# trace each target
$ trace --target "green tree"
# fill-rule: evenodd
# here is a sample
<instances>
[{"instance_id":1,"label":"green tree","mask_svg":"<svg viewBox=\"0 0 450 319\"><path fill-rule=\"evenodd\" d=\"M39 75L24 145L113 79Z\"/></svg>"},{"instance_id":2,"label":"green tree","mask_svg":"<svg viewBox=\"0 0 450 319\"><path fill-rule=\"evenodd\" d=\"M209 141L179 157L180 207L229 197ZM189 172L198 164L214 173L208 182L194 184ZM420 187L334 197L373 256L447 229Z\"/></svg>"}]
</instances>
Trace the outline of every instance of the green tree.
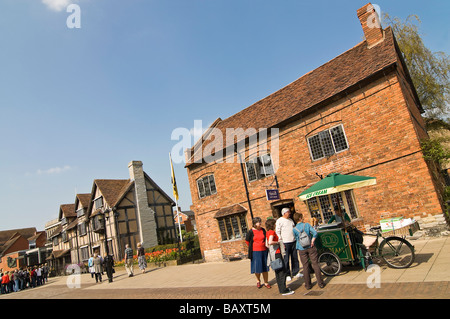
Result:
<instances>
[{"instance_id":1,"label":"green tree","mask_svg":"<svg viewBox=\"0 0 450 319\"><path fill-rule=\"evenodd\" d=\"M450 57L443 52L433 52L426 47L419 32L419 28L421 21L417 15L410 15L404 22L396 17L392 18L385 12L384 19L393 29L394 33L415 87L417 91L421 104L425 111L425 117L445 119L450 122L449 116L450 102Z\"/></svg>"}]
</instances>

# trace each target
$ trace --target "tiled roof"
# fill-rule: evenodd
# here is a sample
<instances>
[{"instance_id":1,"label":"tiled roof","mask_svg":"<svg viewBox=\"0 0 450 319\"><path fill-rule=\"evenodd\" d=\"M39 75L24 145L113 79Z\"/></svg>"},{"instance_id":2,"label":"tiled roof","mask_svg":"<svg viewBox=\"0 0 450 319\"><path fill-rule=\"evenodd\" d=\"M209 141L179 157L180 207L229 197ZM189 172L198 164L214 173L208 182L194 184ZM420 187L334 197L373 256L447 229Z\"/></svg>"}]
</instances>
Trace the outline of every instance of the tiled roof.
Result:
<instances>
[{"instance_id":1,"label":"tiled roof","mask_svg":"<svg viewBox=\"0 0 450 319\"><path fill-rule=\"evenodd\" d=\"M220 208L215 215L214 218L219 218L227 216L236 214L243 213L247 212L247 209L239 204L235 204L227 207L221 208Z\"/></svg>"},{"instance_id":2,"label":"tiled roof","mask_svg":"<svg viewBox=\"0 0 450 319\"><path fill-rule=\"evenodd\" d=\"M35 227L30 227L32 228L27 228L8 230L0 231L0 245L3 245L7 241L13 237L17 236L16 232L26 238L32 237L32 236L36 235L36 231L37 232Z\"/></svg>"},{"instance_id":3,"label":"tiled roof","mask_svg":"<svg viewBox=\"0 0 450 319\"><path fill-rule=\"evenodd\" d=\"M226 145L226 128L241 128L245 130L252 128L257 130L265 128L279 127L283 123L307 110L311 110L346 90L356 86L373 75L395 64L398 60L394 36L390 27L385 30L385 37L384 41L369 49L364 41L328 62L308 73L281 89L226 119L215 121L214 126L222 131L223 141L209 140L203 143L203 148L209 143L223 143L216 148L211 145L209 147L218 151L232 144ZM192 163L192 156L186 165L187 167ZM245 136L238 136L237 141L241 140Z\"/></svg>"},{"instance_id":4,"label":"tiled roof","mask_svg":"<svg viewBox=\"0 0 450 319\"><path fill-rule=\"evenodd\" d=\"M104 201L112 208L122 196L124 192L126 192L134 182L129 179L125 180L96 179L94 182L92 194L91 196L94 196L94 190L96 185L103 196ZM95 198L91 198L90 206L88 210L93 214L93 210L92 208L93 204L92 200Z\"/></svg>"},{"instance_id":5,"label":"tiled roof","mask_svg":"<svg viewBox=\"0 0 450 319\"><path fill-rule=\"evenodd\" d=\"M67 218L76 217L75 204L63 204L59 206L63 216L60 216L60 218L66 217Z\"/></svg>"},{"instance_id":6,"label":"tiled roof","mask_svg":"<svg viewBox=\"0 0 450 319\"><path fill-rule=\"evenodd\" d=\"M88 208L90 203L91 195L90 193L85 193L87 194L77 194L76 196L81 204L83 208Z\"/></svg>"}]
</instances>

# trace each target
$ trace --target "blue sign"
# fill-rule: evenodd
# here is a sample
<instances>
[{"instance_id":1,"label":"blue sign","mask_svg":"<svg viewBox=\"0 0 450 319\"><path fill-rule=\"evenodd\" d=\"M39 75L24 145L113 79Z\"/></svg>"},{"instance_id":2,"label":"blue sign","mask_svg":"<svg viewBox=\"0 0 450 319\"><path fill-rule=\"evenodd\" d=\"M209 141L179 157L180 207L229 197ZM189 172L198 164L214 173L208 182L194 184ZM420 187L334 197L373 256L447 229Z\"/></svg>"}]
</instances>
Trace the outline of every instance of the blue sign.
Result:
<instances>
[{"instance_id":1,"label":"blue sign","mask_svg":"<svg viewBox=\"0 0 450 319\"><path fill-rule=\"evenodd\" d=\"M268 189L267 191L266 189L266 194L267 200L278 200L280 199L280 195L278 189Z\"/></svg>"}]
</instances>

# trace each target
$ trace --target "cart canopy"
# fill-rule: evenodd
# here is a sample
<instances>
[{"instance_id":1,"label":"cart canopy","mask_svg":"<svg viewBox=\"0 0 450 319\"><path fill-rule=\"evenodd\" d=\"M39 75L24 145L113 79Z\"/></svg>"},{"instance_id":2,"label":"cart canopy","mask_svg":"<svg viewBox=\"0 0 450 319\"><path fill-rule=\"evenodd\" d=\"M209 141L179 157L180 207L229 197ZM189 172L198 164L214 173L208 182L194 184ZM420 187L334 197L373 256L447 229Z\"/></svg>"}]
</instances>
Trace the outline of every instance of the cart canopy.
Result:
<instances>
[{"instance_id":1,"label":"cart canopy","mask_svg":"<svg viewBox=\"0 0 450 319\"><path fill-rule=\"evenodd\" d=\"M376 184L376 177L371 177L350 175L346 175L338 173L331 173L325 178L324 178L300 194L299 198L304 201L308 199L313 197L336 193L341 192L348 190Z\"/></svg>"}]
</instances>

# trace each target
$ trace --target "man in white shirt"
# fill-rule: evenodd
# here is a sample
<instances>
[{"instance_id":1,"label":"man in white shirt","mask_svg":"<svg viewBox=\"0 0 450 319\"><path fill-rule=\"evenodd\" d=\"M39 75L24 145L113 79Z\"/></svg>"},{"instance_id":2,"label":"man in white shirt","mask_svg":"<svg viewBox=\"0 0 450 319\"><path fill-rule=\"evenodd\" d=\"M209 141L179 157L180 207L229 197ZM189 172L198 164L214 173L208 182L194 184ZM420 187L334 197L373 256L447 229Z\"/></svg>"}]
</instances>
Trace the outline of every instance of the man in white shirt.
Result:
<instances>
[{"instance_id":1,"label":"man in white shirt","mask_svg":"<svg viewBox=\"0 0 450 319\"><path fill-rule=\"evenodd\" d=\"M299 272L299 266L298 253L296 247L296 240L294 236L293 229L295 225L290 217L290 213L291 213L289 208L283 208L281 212L282 217L278 218L276 222L276 233L279 238L279 241L283 242L285 246L285 250L284 263L285 263L287 276L286 279L288 281L292 280L292 277L301 277L301 274ZM291 261L292 270L291 272L289 260Z\"/></svg>"}]
</instances>

